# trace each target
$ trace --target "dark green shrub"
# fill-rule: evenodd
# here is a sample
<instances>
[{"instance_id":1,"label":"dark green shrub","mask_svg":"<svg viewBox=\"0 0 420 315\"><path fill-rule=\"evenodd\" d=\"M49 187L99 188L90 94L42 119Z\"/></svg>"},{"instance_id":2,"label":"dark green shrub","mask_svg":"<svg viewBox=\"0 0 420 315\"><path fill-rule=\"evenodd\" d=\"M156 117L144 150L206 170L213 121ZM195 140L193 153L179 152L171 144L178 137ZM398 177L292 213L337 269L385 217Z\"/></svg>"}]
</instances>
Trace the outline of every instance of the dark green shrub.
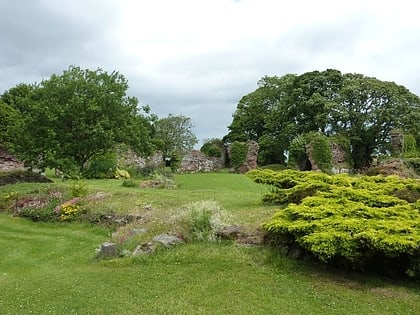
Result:
<instances>
[{"instance_id":1,"label":"dark green shrub","mask_svg":"<svg viewBox=\"0 0 420 315\"><path fill-rule=\"evenodd\" d=\"M414 158L418 156L417 145L416 140L414 136L410 134L404 134L404 139L403 143L402 152L404 158Z\"/></svg>"},{"instance_id":2,"label":"dark green shrub","mask_svg":"<svg viewBox=\"0 0 420 315\"><path fill-rule=\"evenodd\" d=\"M269 164L267 165L261 166L261 169L268 169L274 171L282 171L286 169L286 166L281 164Z\"/></svg>"},{"instance_id":3,"label":"dark green shrub","mask_svg":"<svg viewBox=\"0 0 420 315\"><path fill-rule=\"evenodd\" d=\"M325 172L330 172L332 167L332 154L331 150L330 145L327 139L324 135L317 134L314 138L310 143L312 150L312 155L319 169Z\"/></svg>"},{"instance_id":4,"label":"dark green shrub","mask_svg":"<svg viewBox=\"0 0 420 315\"><path fill-rule=\"evenodd\" d=\"M419 176L420 174L420 158L407 158L409 159L404 159L404 163L409 167L415 171Z\"/></svg>"},{"instance_id":5,"label":"dark green shrub","mask_svg":"<svg viewBox=\"0 0 420 315\"><path fill-rule=\"evenodd\" d=\"M178 154L174 154L176 153L172 154L170 161L170 165L169 165L172 172L176 172L179 168L181 163L182 157Z\"/></svg>"},{"instance_id":6,"label":"dark green shrub","mask_svg":"<svg viewBox=\"0 0 420 315\"><path fill-rule=\"evenodd\" d=\"M238 169L241 165L242 166L245 161L247 155L248 149L247 143L241 142L236 141L232 143L231 148L231 152L230 156L231 164L234 169Z\"/></svg>"},{"instance_id":7,"label":"dark green shrub","mask_svg":"<svg viewBox=\"0 0 420 315\"><path fill-rule=\"evenodd\" d=\"M22 209L19 213L19 216L27 218L29 218L33 221L52 222L57 220L55 213L54 215L53 207L45 207L43 208L26 208Z\"/></svg>"},{"instance_id":8,"label":"dark green shrub","mask_svg":"<svg viewBox=\"0 0 420 315\"><path fill-rule=\"evenodd\" d=\"M118 162L116 153L110 152L111 153L106 153L95 157L91 160L85 172L85 176L88 178L94 178L101 179L110 178L114 178L115 171L117 170L117 164Z\"/></svg>"},{"instance_id":9,"label":"dark green shrub","mask_svg":"<svg viewBox=\"0 0 420 315\"><path fill-rule=\"evenodd\" d=\"M52 182L52 181L43 175L31 171L23 170L17 170L19 171L14 171L0 172L0 186L11 184L26 182L32 182L47 183Z\"/></svg>"},{"instance_id":10,"label":"dark green shrub","mask_svg":"<svg viewBox=\"0 0 420 315\"><path fill-rule=\"evenodd\" d=\"M122 182L122 186L125 187L135 187L139 185L136 183L137 182L131 179L127 179L129 180L125 180Z\"/></svg>"},{"instance_id":11,"label":"dark green shrub","mask_svg":"<svg viewBox=\"0 0 420 315\"><path fill-rule=\"evenodd\" d=\"M224 147L223 142L219 139L211 139L206 141L200 149L200 151L209 157L220 157L222 156L223 148Z\"/></svg>"},{"instance_id":12,"label":"dark green shrub","mask_svg":"<svg viewBox=\"0 0 420 315\"><path fill-rule=\"evenodd\" d=\"M306 146L307 141L303 135L299 135L292 140L290 145L289 148L289 157L288 166L296 168L305 161L306 161L307 157Z\"/></svg>"},{"instance_id":13,"label":"dark green shrub","mask_svg":"<svg viewBox=\"0 0 420 315\"><path fill-rule=\"evenodd\" d=\"M265 171L252 171L247 174L255 181L272 185L275 189L268 198L282 203L290 202L287 207L277 212L272 219L263 224L263 229L282 246L297 246L309 252L322 261L361 270L378 270L378 260L382 267L381 272L392 275L407 275L420 278L420 200L418 199L420 191L420 181L411 179L402 179L396 176L351 177L343 174L331 176L313 172L305 172L287 171L278 173Z\"/></svg>"}]
</instances>

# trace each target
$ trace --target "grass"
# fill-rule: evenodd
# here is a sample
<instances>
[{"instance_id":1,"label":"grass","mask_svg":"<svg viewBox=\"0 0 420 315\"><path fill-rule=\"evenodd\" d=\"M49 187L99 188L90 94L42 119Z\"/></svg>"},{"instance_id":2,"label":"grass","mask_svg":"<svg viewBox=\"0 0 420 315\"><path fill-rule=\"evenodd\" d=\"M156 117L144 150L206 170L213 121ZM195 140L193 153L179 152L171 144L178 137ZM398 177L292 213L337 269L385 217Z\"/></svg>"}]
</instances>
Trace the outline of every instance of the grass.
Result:
<instances>
[{"instance_id":1,"label":"grass","mask_svg":"<svg viewBox=\"0 0 420 315\"><path fill-rule=\"evenodd\" d=\"M111 230L78 223L40 223L14 217L4 213L0 217L0 309L3 314L252 314L416 314L420 308L420 284L361 275L340 273L306 262L290 260L267 248L238 246L231 243L195 243L179 245L169 250L160 250L149 256L119 259L97 260L94 253L96 247L109 238ZM152 204L156 215L164 217L168 212L188 202L202 200L216 200L242 224L256 226L274 211L273 207L264 206L260 201L264 188L251 182L245 176L232 174L196 174L192 175L176 175L175 180L180 188L174 190L129 188L120 186L121 182L115 180L85 181L90 192L101 191L111 193L107 208L124 213L142 211L144 204ZM21 184L10 187L1 187L0 194L16 190L20 193L38 190L46 186L33 184ZM70 181L53 184L63 188L72 186Z\"/></svg>"}]
</instances>

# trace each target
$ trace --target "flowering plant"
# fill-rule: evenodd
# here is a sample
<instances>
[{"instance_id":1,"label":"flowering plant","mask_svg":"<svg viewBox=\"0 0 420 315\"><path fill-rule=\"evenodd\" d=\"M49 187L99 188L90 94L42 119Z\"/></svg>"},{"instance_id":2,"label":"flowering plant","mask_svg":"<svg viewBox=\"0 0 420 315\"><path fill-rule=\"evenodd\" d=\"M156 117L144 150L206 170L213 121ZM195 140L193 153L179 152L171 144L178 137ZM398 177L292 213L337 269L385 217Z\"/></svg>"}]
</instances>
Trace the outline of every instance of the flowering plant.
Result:
<instances>
[{"instance_id":1,"label":"flowering plant","mask_svg":"<svg viewBox=\"0 0 420 315\"><path fill-rule=\"evenodd\" d=\"M56 215L59 215L61 220L69 220L73 219L79 214L80 210L80 206L76 204L80 201L80 198L76 197L62 204L55 207L54 211Z\"/></svg>"}]
</instances>

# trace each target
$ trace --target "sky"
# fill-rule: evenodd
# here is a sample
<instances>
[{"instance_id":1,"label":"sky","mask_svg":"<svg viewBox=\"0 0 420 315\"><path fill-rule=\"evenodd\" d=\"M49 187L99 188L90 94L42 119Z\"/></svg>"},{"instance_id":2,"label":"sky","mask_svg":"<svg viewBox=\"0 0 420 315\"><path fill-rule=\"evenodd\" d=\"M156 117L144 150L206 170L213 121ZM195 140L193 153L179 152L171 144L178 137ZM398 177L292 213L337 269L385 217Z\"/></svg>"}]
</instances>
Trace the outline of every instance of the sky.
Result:
<instances>
[{"instance_id":1,"label":"sky","mask_svg":"<svg viewBox=\"0 0 420 315\"><path fill-rule=\"evenodd\" d=\"M404 86L416 95L420 95L420 22L418 1L358 0L347 1L327 0L298 0L292 1L268 0L26 0L0 0L0 94L20 83L34 83L48 78L53 74L61 74L71 65L92 70L99 68L109 72L117 71L125 76L130 87L127 94L138 98L140 105L149 105L152 112L162 118L172 114L190 117L200 146L204 139L221 138L226 134L239 100L256 89L258 81L264 76L282 76L289 73L298 74L316 70L337 69L344 73L359 73L385 81L392 81Z\"/></svg>"}]
</instances>

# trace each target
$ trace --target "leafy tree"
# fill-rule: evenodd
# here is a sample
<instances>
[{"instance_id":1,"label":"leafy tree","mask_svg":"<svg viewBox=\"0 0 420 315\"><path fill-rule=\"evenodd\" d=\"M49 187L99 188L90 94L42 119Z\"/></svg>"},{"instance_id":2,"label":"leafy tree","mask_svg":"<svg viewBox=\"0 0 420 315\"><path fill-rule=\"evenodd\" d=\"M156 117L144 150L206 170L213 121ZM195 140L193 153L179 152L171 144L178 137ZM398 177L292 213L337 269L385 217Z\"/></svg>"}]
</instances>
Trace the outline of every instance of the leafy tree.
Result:
<instances>
[{"instance_id":1,"label":"leafy tree","mask_svg":"<svg viewBox=\"0 0 420 315\"><path fill-rule=\"evenodd\" d=\"M358 74L341 74L339 70L329 69L322 72L316 71L308 72L298 76L290 74L280 77L265 77L260 81L257 90L243 97L239 103L224 141L235 141L257 140L260 147L259 162L263 164L276 163L284 163L292 142L299 135L311 132L320 132L327 136L344 136L349 139L353 164L356 169L367 167L371 164L371 154L376 153L386 154L389 150L391 129L400 129L414 136L418 144L420 144L420 102L419 97L411 93L407 89L392 82L385 82Z\"/></svg>"},{"instance_id":2,"label":"leafy tree","mask_svg":"<svg viewBox=\"0 0 420 315\"><path fill-rule=\"evenodd\" d=\"M175 116L170 113L167 117L159 119L154 122L154 139L156 146L156 148L162 150L164 158L171 158L178 153L187 151L192 149L198 140L192 131L193 126L190 118L182 115Z\"/></svg>"},{"instance_id":3,"label":"leafy tree","mask_svg":"<svg viewBox=\"0 0 420 315\"><path fill-rule=\"evenodd\" d=\"M210 157L222 157L224 149L224 145L222 140L220 139L215 138L211 139L208 139L204 141L204 143L200 149L200 151Z\"/></svg>"},{"instance_id":4,"label":"leafy tree","mask_svg":"<svg viewBox=\"0 0 420 315\"><path fill-rule=\"evenodd\" d=\"M126 95L128 85L124 76L115 71L109 74L101 69L93 71L72 66L61 75L53 75L39 84L27 85L19 85L3 94L2 100L19 111L22 121L20 125L12 126L11 131L15 139L11 146L12 151L28 165L42 169L46 167L59 168L65 172L82 171L87 161L99 154L103 154L113 149L116 144L125 143L132 147L136 152L146 154L150 152L151 146L151 125L149 120L138 108L138 99Z\"/></svg>"},{"instance_id":5,"label":"leafy tree","mask_svg":"<svg viewBox=\"0 0 420 315\"><path fill-rule=\"evenodd\" d=\"M358 169L370 166L372 160L371 155L376 152L384 154L390 151L390 137L391 131L395 129L408 130L414 130L418 135L418 121L410 120L409 117L412 111L417 112L420 110L420 99L405 88L394 83L381 81L375 78L368 77L358 74L344 74L343 86L340 91L340 100L333 109L329 113L332 129L336 133L346 135L350 140L354 167Z\"/></svg>"},{"instance_id":6,"label":"leafy tree","mask_svg":"<svg viewBox=\"0 0 420 315\"><path fill-rule=\"evenodd\" d=\"M283 141L274 142L272 138L276 138L276 132L289 121L284 117L273 117L275 108L279 105L279 101L288 95L283 92L288 90L288 86L294 81L295 75L290 74L282 77L264 77L259 81L257 90L245 96L241 99L233 116L233 120L229 128L229 133L225 136L223 140L231 143L235 141L244 142L251 140L259 142L260 150L259 160L264 164L279 163L284 163L285 159L283 152L287 147ZM270 125L272 121L276 121L276 126Z\"/></svg>"},{"instance_id":7,"label":"leafy tree","mask_svg":"<svg viewBox=\"0 0 420 315\"><path fill-rule=\"evenodd\" d=\"M0 146L2 145L8 147L12 141L12 138L9 131L14 125L19 124L19 120L20 116L18 111L13 107L5 103L0 99Z\"/></svg>"}]
</instances>

